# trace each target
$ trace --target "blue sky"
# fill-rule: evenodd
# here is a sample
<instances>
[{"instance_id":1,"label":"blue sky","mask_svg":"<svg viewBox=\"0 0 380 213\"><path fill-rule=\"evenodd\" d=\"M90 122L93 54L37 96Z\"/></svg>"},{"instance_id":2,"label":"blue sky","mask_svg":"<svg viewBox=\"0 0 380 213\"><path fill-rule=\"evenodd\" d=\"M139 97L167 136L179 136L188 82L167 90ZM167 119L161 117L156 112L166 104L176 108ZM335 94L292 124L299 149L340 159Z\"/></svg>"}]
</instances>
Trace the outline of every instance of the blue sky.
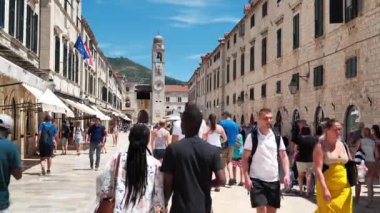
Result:
<instances>
[{"instance_id":1,"label":"blue sky","mask_svg":"<svg viewBox=\"0 0 380 213\"><path fill-rule=\"evenodd\" d=\"M218 38L223 37L224 32L230 31L243 15L243 6L248 3L248 0L87 0L83 2L83 14L89 23L94 32L100 47L107 56L116 57L127 57L151 69L151 49L153 38L158 33L164 37L166 50L166 75L185 81L188 81L192 74L199 64L200 59L200 55L213 50L218 44Z\"/></svg>"}]
</instances>

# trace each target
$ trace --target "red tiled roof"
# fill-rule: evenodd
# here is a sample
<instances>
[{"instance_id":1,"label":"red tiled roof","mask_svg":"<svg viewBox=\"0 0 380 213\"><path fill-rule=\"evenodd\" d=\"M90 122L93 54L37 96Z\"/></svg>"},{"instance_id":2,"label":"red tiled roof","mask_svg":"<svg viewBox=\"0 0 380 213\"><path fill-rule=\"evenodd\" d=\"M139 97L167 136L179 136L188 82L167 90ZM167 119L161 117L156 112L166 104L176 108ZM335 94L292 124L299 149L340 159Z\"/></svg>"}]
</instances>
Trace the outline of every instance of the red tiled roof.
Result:
<instances>
[{"instance_id":1,"label":"red tiled roof","mask_svg":"<svg viewBox=\"0 0 380 213\"><path fill-rule=\"evenodd\" d=\"M165 92L188 92L189 90L187 85L166 85L165 88Z\"/></svg>"}]
</instances>

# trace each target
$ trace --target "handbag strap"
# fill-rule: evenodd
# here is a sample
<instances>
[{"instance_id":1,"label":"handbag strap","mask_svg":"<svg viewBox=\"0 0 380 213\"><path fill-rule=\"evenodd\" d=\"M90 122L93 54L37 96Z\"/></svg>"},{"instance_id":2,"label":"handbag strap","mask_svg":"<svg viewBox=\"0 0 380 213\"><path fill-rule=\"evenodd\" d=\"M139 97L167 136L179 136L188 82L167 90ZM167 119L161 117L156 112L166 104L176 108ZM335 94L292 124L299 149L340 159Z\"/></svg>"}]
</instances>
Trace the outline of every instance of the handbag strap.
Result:
<instances>
[{"instance_id":1,"label":"handbag strap","mask_svg":"<svg viewBox=\"0 0 380 213\"><path fill-rule=\"evenodd\" d=\"M348 147L346 143L342 142L345 148L347 155L349 159L349 160L353 160L350 152Z\"/></svg>"}]
</instances>

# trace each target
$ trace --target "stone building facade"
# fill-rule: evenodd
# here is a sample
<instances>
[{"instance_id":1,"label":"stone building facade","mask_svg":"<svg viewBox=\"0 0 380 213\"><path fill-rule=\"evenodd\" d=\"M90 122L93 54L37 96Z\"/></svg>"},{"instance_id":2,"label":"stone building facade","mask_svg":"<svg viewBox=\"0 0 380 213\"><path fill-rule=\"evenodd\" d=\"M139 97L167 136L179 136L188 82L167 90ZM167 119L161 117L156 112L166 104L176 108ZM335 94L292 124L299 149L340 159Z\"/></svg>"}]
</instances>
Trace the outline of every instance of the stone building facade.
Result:
<instances>
[{"instance_id":1,"label":"stone building facade","mask_svg":"<svg viewBox=\"0 0 380 213\"><path fill-rule=\"evenodd\" d=\"M355 1L343 1L343 16L339 17L336 13L330 13L330 9L338 5L330 5L330 1L322 1L282 0L278 1L258 0L245 7L245 15L230 32L226 34L224 42L225 60L225 66L221 68L224 76L222 83L225 92L222 103L224 110L230 111L240 123L242 119L246 124L263 106L272 109L275 122L281 126L282 135L289 135L294 120L305 119L315 129L323 117L336 118L344 124L343 138L347 138L348 133L356 128L359 121L363 122L368 126L380 123L380 98L379 93L380 85L380 4L378 0ZM206 96L215 93L215 89L207 92ZM197 102L204 102L201 97L197 96Z\"/></svg>"},{"instance_id":2,"label":"stone building facade","mask_svg":"<svg viewBox=\"0 0 380 213\"><path fill-rule=\"evenodd\" d=\"M188 101L188 93L189 91L188 86L184 85L166 85L165 88L165 114L166 116L171 115L179 115L184 111L185 107L185 105Z\"/></svg>"},{"instance_id":3,"label":"stone building facade","mask_svg":"<svg viewBox=\"0 0 380 213\"><path fill-rule=\"evenodd\" d=\"M97 45L93 45L96 40L87 23L82 16L82 0L17 0L13 1L0 1L0 112L11 115L15 121L15 129L11 137L19 146L22 158L34 154L37 126L43 119L45 113L50 112L56 120L59 127L62 119L66 117L77 120L83 120L85 115L98 116L105 120L111 119L104 115L113 113L119 116L122 103L122 83L116 79L111 67L106 58ZM86 86L90 85L88 75L84 70L88 64L74 47L79 35L86 38L94 60L92 67L94 75L92 79L92 92ZM106 101L102 99L102 88L97 85L105 86L107 90Z\"/></svg>"}]
</instances>

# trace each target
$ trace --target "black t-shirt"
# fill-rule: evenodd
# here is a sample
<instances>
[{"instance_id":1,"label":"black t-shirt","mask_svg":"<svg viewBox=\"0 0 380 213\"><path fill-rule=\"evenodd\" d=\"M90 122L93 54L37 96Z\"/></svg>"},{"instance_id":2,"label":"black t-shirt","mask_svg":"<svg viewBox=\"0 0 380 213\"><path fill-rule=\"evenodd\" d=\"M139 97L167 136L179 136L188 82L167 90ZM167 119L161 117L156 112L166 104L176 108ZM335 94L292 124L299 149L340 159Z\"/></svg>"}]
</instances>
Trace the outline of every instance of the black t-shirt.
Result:
<instances>
[{"instance_id":1,"label":"black t-shirt","mask_svg":"<svg viewBox=\"0 0 380 213\"><path fill-rule=\"evenodd\" d=\"M303 162L312 162L313 160L313 150L315 145L317 141L316 138L313 137L309 135L307 136L299 136L297 140L296 141L297 146L298 144L298 149L299 151L297 156L296 161Z\"/></svg>"},{"instance_id":2,"label":"black t-shirt","mask_svg":"<svg viewBox=\"0 0 380 213\"><path fill-rule=\"evenodd\" d=\"M169 146L166 150L161 169L162 172L170 174L174 176L172 206L170 212L173 213L209 213L211 210L211 198L210 193L211 187L212 173L223 169L223 165L220 156L220 152L218 148L209 144L198 137L194 137L190 138L185 138Z\"/></svg>"},{"instance_id":3,"label":"black t-shirt","mask_svg":"<svg viewBox=\"0 0 380 213\"><path fill-rule=\"evenodd\" d=\"M64 124L62 126L62 137L67 138L69 138L70 134L70 130L69 126L68 126Z\"/></svg>"}]
</instances>

